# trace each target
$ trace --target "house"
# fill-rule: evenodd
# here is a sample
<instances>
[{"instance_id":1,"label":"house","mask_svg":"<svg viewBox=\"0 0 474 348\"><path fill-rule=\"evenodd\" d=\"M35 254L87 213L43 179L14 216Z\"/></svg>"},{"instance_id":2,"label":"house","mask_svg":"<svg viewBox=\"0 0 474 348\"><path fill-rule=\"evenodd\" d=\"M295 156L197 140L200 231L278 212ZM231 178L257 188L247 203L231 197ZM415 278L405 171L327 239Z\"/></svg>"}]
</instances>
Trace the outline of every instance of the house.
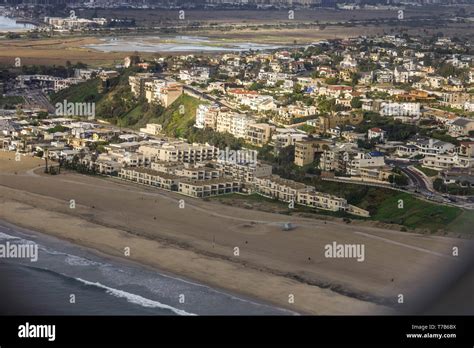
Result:
<instances>
[{"instance_id":1,"label":"house","mask_svg":"<svg viewBox=\"0 0 474 348\"><path fill-rule=\"evenodd\" d=\"M379 152L374 151L374 152L365 153L361 152L357 153L349 162L347 170L347 174L354 176L360 176L362 168L368 168L385 167L385 159L383 154Z\"/></svg>"},{"instance_id":2,"label":"house","mask_svg":"<svg viewBox=\"0 0 474 348\"><path fill-rule=\"evenodd\" d=\"M458 118L449 124L448 128L449 132L449 136L450 135L454 137L467 136L472 131L474 131L474 121L473 119L463 118Z\"/></svg>"},{"instance_id":3,"label":"house","mask_svg":"<svg viewBox=\"0 0 474 348\"><path fill-rule=\"evenodd\" d=\"M140 132L154 136L160 134L162 131L162 125L154 123L150 123L145 125L147 126L144 128L140 128Z\"/></svg>"},{"instance_id":4,"label":"house","mask_svg":"<svg viewBox=\"0 0 474 348\"><path fill-rule=\"evenodd\" d=\"M375 127L368 130L368 139L369 141L375 139L379 141L380 142L384 142L386 134L386 132L380 128L376 127Z\"/></svg>"}]
</instances>

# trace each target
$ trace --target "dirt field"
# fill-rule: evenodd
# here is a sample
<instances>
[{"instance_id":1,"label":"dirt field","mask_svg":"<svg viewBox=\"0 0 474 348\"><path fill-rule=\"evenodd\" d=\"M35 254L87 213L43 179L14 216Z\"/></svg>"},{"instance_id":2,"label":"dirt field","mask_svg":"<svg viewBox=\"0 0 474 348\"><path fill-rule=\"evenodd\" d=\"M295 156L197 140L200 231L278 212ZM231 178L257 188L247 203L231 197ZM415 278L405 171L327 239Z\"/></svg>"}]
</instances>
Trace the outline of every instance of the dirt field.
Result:
<instances>
[{"instance_id":1,"label":"dirt field","mask_svg":"<svg viewBox=\"0 0 474 348\"><path fill-rule=\"evenodd\" d=\"M316 314L352 314L393 312L386 307L393 306L399 312L410 311L422 303L420 299L429 300L428 292L463 263L463 259L450 256L454 245L461 249L460 255L472 255L472 242L440 237L434 237L391 231L360 225L353 226L329 221L320 221L242 209L185 197L170 192L133 185L116 180L83 176L71 173L45 177L41 169L33 170L41 162L25 157L19 163L12 160L14 154L0 151L0 219L29 228L39 230L119 257L126 246L131 247L133 260L209 284L259 298L297 311ZM353 258L325 258L325 246L334 242L365 245L365 258L362 263ZM291 231L284 231L282 227L288 221L297 227ZM405 305L397 305L397 294L404 294ZM295 304L288 304L288 294L295 294ZM70 209L70 199L75 199L76 209ZM184 199L185 207L180 209L179 199ZM234 255L235 247L239 247L239 256Z\"/></svg>"},{"instance_id":2,"label":"dirt field","mask_svg":"<svg viewBox=\"0 0 474 348\"><path fill-rule=\"evenodd\" d=\"M83 45L89 44L98 43L99 39L91 37L84 37L80 38L67 38L59 39L53 38L49 39L27 40L23 39L19 40L0 40L0 63L14 65L16 56L20 58L23 65L64 65L68 60L74 63L81 62L92 65L112 65L117 62L122 62L126 54L122 53L105 53L86 48L82 48Z\"/></svg>"}]
</instances>

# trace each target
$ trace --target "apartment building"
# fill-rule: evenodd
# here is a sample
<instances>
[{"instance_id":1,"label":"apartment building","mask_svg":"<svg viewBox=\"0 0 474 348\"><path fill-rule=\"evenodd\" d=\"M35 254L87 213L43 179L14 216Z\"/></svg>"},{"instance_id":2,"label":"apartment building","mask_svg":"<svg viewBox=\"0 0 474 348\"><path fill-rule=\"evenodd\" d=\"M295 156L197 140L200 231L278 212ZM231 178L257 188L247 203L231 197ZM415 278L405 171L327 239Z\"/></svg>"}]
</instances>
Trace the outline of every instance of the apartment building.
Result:
<instances>
[{"instance_id":1,"label":"apartment building","mask_svg":"<svg viewBox=\"0 0 474 348\"><path fill-rule=\"evenodd\" d=\"M322 171L331 172L335 172L346 173L348 165L350 159L353 155L352 151L348 150L344 147L333 147L335 148L328 149L323 151L320 157L319 163L319 167Z\"/></svg>"},{"instance_id":2,"label":"apartment building","mask_svg":"<svg viewBox=\"0 0 474 348\"><path fill-rule=\"evenodd\" d=\"M464 109L464 105L467 103L473 103L474 101L474 95L469 93L443 93L442 96L443 103L453 108Z\"/></svg>"},{"instance_id":3,"label":"apartment building","mask_svg":"<svg viewBox=\"0 0 474 348\"><path fill-rule=\"evenodd\" d=\"M193 165L189 163L175 162L169 162L160 161L156 162L152 162L150 165L153 170L164 173L171 174L181 177L194 180L209 180L218 178L221 176L221 172L217 169L207 167L202 164L197 165Z\"/></svg>"},{"instance_id":4,"label":"apartment building","mask_svg":"<svg viewBox=\"0 0 474 348\"><path fill-rule=\"evenodd\" d=\"M238 138L245 138L247 134L248 126L253 123L255 123L255 118L244 114L240 114L232 112L219 112L217 117L216 128L217 132L221 132L223 133L227 132L233 135Z\"/></svg>"},{"instance_id":5,"label":"apartment building","mask_svg":"<svg viewBox=\"0 0 474 348\"><path fill-rule=\"evenodd\" d=\"M183 168L184 168L184 163L180 162L171 162L159 161L155 161L150 163L150 165L151 169L159 172L171 174L175 174L176 170Z\"/></svg>"},{"instance_id":6,"label":"apartment building","mask_svg":"<svg viewBox=\"0 0 474 348\"><path fill-rule=\"evenodd\" d=\"M307 190L307 186L305 184L282 178L277 175L272 175L265 177L255 178L254 182L255 186L256 192L264 196L265 196L287 202L297 202L297 197L299 192L303 192Z\"/></svg>"},{"instance_id":7,"label":"apartment building","mask_svg":"<svg viewBox=\"0 0 474 348\"><path fill-rule=\"evenodd\" d=\"M206 67L195 67L191 69L186 69L180 70L179 77L179 79L187 83L196 83L200 84L205 83L209 80L210 76L210 69Z\"/></svg>"},{"instance_id":8,"label":"apartment building","mask_svg":"<svg viewBox=\"0 0 474 348\"><path fill-rule=\"evenodd\" d=\"M307 136L307 134L292 128L277 128L274 135L272 136L272 140L274 144L274 149L277 154L282 148L293 145L298 141L304 140Z\"/></svg>"},{"instance_id":9,"label":"apartment building","mask_svg":"<svg viewBox=\"0 0 474 348\"><path fill-rule=\"evenodd\" d=\"M158 103L166 108L182 95L183 91L183 86L179 83L158 79L154 79L151 81L145 82L145 97L148 103Z\"/></svg>"},{"instance_id":10,"label":"apartment building","mask_svg":"<svg viewBox=\"0 0 474 348\"><path fill-rule=\"evenodd\" d=\"M290 105L286 106L278 107L278 115L280 120L287 122L291 122L295 118L306 117L314 115L317 113L317 109L315 106L295 105Z\"/></svg>"},{"instance_id":11,"label":"apartment building","mask_svg":"<svg viewBox=\"0 0 474 348\"><path fill-rule=\"evenodd\" d=\"M129 76L129 84L131 88L131 90L135 97L139 98L145 96L145 83L153 81L154 77L154 74L150 73L139 73L133 76Z\"/></svg>"},{"instance_id":12,"label":"apartment building","mask_svg":"<svg viewBox=\"0 0 474 348\"><path fill-rule=\"evenodd\" d=\"M137 183L146 185L165 189L174 191L178 190L180 181L185 180L185 178L178 177L178 176L161 172L146 168L122 168L119 174L119 178Z\"/></svg>"},{"instance_id":13,"label":"apartment building","mask_svg":"<svg viewBox=\"0 0 474 348\"><path fill-rule=\"evenodd\" d=\"M275 126L270 125L266 123L257 123L253 124L249 124L247 127L246 141L253 145L258 146L262 146L266 144L270 141L272 134L275 130Z\"/></svg>"},{"instance_id":14,"label":"apartment building","mask_svg":"<svg viewBox=\"0 0 474 348\"><path fill-rule=\"evenodd\" d=\"M270 175L272 176L257 178L255 180L255 187L257 194L287 202L292 202L314 208L335 211L346 211L351 214L368 217L369 216L369 212L365 210L348 204L345 199L319 192L315 192L314 187L309 186L290 180L284 179L276 175Z\"/></svg>"},{"instance_id":15,"label":"apartment building","mask_svg":"<svg viewBox=\"0 0 474 348\"><path fill-rule=\"evenodd\" d=\"M421 116L421 103L415 103L393 102L382 102L381 105L380 112L381 116L404 116L417 117Z\"/></svg>"},{"instance_id":16,"label":"apartment building","mask_svg":"<svg viewBox=\"0 0 474 348\"><path fill-rule=\"evenodd\" d=\"M213 180L221 177L221 173L219 170L207 167L184 166L183 168L176 169L174 173L175 175L197 181Z\"/></svg>"},{"instance_id":17,"label":"apartment building","mask_svg":"<svg viewBox=\"0 0 474 348\"><path fill-rule=\"evenodd\" d=\"M302 205L309 206L315 208L333 211L345 211L348 207L347 200L338 197L323 193L314 191L309 191L305 192L299 192L297 196L297 203Z\"/></svg>"},{"instance_id":18,"label":"apartment building","mask_svg":"<svg viewBox=\"0 0 474 348\"><path fill-rule=\"evenodd\" d=\"M217 120L220 108L217 104L210 105L206 104L200 104L196 110L196 114L195 127L202 129L207 128L216 129Z\"/></svg>"},{"instance_id":19,"label":"apartment building","mask_svg":"<svg viewBox=\"0 0 474 348\"><path fill-rule=\"evenodd\" d=\"M241 189L241 183L238 181L231 178L223 177L209 180L190 180L184 181L179 183L179 192L182 194L198 198L202 198L214 196L224 194L239 192Z\"/></svg>"},{"instance_id":20,"label":"apartment building","mask_svg":"<svg viewBox=\"0 0 474 348\"><path fill-rule=\"evenodd\" d=\"M325 147L329 146L330 143L324 140L316 139L304 139L306 140L295 141L295 157L294 161L295 165L299 166L303 166L312 163L315 159L316 153L322 153Z\"/></svg>"},{"instance_id":21,"label":"apartment building","mask_svg":"<svg viewBox=\"0 0 474 348\"><path fill-rule=\"evenodd\" d=\"M200 162L217 158L219 152L219 148L206 144L195 144L197 143L190 144L183 142L174 142L172 143L166 143L154 145L143 145L139 147L138 152L142 154L150 162L159 161L193 163Z\"/></svg>"},{"instance_id":22,"label":"apartment building","mask_svg":"<svg viewBox=\"0 0 474 348\"><path fill-rule=\"evenodd\" d=\"M225 176L229 176L245 184L253 183L256 178L266 177L272 175L272 166L258 162L255 164L242 164L220 161L216 162L216 168Z\"/></svg>"},{"instance_id":23,"label":"apartment building","mask_svg":"<svg viewBox=\"0 0 474 348\"><path fill-rule=\"evenodd\" d=\"M363 167L359 168L359 175L362 180L367 181L372 181L376 182L383 181L388 181L390 176L393 175L391 166L382 166L380 167Z\"/></svg>"},{"instance_id":24,"label":"apartment building","mask_svg":"<svg viewBox=\"0 0 474 348\"><path fill-rule=\"evenodd\" d=\"M343 127L346 125L356 125L362 122L363 118L361 114L345 112L339 112L334 114L321 116L316 119L314 123L315 128L317 133L322 134L326 133L329 129L339 127Z\"/></svg>"},{"instance_id":25,"label":"apartment building","mask_svg":"<svg viewBox=\"0 0 474 348\"><path fill-rule=\"evenodd\" d=\"M97 170L100 174L111 175L118 174L122 167L123 166L119 163L114 161L99 161L99 160L95 162Z\"/></svg>"}]
</instances>

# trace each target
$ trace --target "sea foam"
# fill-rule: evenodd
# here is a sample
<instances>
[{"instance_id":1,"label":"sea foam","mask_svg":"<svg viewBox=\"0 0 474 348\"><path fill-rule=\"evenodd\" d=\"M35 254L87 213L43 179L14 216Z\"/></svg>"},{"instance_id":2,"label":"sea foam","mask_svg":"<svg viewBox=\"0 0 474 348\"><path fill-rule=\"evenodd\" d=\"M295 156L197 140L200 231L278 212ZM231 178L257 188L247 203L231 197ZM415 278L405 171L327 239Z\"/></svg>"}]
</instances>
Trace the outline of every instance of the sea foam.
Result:
<instances>
[{"instance_id":1,"label":"sea foam","mask_svg":"<svg viewBox=\"0 0 474 348\"><path fill-rule=\"evenodd\" d=\"M80 278L74 278L77 280L87 285L94 286L105 289L107 293L120 298L125 298L128 302L150 308L159 308L171 310L173 312L178 315L185 315L192 316L197 314L190 313L165 304L163 304L157 301L151 300L135 294L130 293L125 291L112 288L104 285L97 282L96 283L87 281Z\"/></svg>"}]
</instances>

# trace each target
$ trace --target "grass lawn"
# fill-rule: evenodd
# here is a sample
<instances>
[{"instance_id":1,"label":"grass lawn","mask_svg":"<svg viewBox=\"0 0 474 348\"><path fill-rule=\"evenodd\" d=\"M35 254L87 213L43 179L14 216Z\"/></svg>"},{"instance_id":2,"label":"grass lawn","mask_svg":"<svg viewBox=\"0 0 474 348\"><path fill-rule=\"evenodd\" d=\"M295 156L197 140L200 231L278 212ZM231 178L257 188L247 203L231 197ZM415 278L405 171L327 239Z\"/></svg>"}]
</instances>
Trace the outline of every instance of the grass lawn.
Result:
<instances>
[{"instance_id":1,"label":"grass lawn","mask_svg":"<svg viewBox=\"0 0 474 348\"><path fill-rule=\"evenodd\" d=\"M298 129L308 133L311 134L315 132L315 127L308 125L304 124L306 125L299 126Z\"/></svg>"},{"instance_id":2,"label":"grass lawn","mask_svg":"<svg viewBox=\"0 0 474 348\"><path fill-rule=\"evenodd\" d=\"M266 197L260 195L255 193L250 195L231 193L233 194L229 194L212 197L212 199L220 201L221 203L234 205L239 203L249 208L251 207L260 210L277 212L281 214L290 215L293 213L299 213L304 214L305 217L316 217L319 215L324 215L338 217L346 217L356 219L361 219L360 217L342 212L336 212L320 209L313 208L296 204L291 210L289 207L289 203Z\"/></svg>"},{"instance_id":3,"label":"grass lawn","mask_svg":"<svg viewBox=\"0 0 474 348\"><path fill-rule=\"evenodd\" d=\"M474 212L472 211L467 210L463 210L461 214L450 224L448 226L448 230L451 232L458 233L462 235L471 235L471 237L473 233L474 219Z\"/></svg>"},{"instance_id":4,"label":"grass lawn","mask_svg":"<svg viewBox=\"0 0 474 348\"><path fill-rule=\"evenodd\" d=\"M9 108L14 109L17 104L20 104L24 102L24 98L20 96L6 96L4 97L0 95L0 108L4 108L8 107Z\"/></svg>"},{"instance_id":5,"label":"grass lawn","mask_svg":"<svg viewBox=\"0 0 474 348\"><path fill-rule=\"evenodd\" d=\"M418 164L414 166L416 168L422 172L429 177L437 176L439 172L435 170L427 168L422 167L422 166Z\"/></svg>"},{"instance_id":6,"label":"grass lawn","mask_svg":"<svg viewBox=\"0 0 474 348\"><path fill-rule=\"evenodd\" d=\"M450 225L463 213L462 209L455 207L439 205L421 200L409 194L403 193L399 193L386 198L379 206L376 213L372 217L372 219L383 222L399 224L411 228L418 228L427 229L433 232L440 230L451 230ZM403 204L403 208L399 208L400 199Z\"/></svg>"}]
</instances>

